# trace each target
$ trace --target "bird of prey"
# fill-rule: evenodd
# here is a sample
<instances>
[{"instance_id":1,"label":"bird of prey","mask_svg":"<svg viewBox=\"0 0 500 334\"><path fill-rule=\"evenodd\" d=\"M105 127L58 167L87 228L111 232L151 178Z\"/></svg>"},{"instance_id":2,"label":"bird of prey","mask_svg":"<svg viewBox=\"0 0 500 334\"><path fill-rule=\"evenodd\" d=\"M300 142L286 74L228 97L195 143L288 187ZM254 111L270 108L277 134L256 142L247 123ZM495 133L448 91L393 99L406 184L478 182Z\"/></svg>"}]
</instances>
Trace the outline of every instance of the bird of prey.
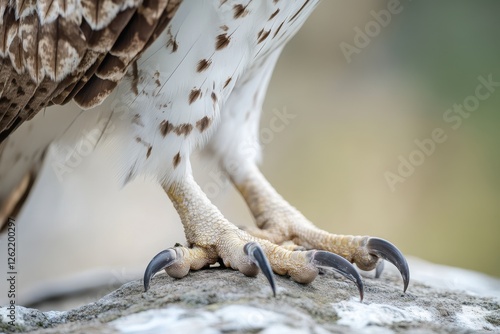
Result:
<instances>
[{"instance_id":1,"label":"bird of prey","mask_svg":"<svg viewBox=\"0 0 500 334\"><path fill-rule=\"evenodd\" d=\"M259 156L258 126L263 102L273 69L284 46L298 30L320 0L0 0L0 223L19 211L28 195L50 141L45 144L33 142L23 146L26 162L7 178L3 177L22 148L13 134L22 123L30 121L41 110L48 114L54 104L85 110L96 107L110 116L96 128L101 132L94 145L108 145L114 149L108 160L118 167L120 180L124 185L140 175L152 178L162 186L180 216L188 243L163 250L151 260L144 273L144 286L146 291L154 274L164 269L171 276L178 278L186 276L190 270L197 270L218 262L252 277L262 270L275 292L273 273L287 275L298 283L310 283L324 267L333 269L354 282L363 298L363 283L353 263L363 270L376 269L379 276L384 259L394 263L401 273L406 291L409 281L409 269L403 254L392 243L376 237L336 235L317 228L276 192L257 167ZM193 178L189 157L197 149L205 150L218 161L246 202L258 226L244 231L229 222L211 202ZM56 172L63 173L69 168L64 162Z\"/></svg>"}]
</instances>

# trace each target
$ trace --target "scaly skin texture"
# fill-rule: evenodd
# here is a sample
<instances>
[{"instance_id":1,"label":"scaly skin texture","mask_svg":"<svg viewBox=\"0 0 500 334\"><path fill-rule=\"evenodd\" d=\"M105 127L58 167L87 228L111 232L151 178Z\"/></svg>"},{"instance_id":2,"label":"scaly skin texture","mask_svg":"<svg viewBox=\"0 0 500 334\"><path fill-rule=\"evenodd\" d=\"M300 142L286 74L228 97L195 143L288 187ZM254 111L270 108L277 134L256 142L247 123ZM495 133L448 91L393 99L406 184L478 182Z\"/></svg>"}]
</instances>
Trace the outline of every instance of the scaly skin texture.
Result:
<instances>
[{"instance_id":1,"label":"scaly skin texture","mask_svg":"<svg viewBox=\"0 0 500 334\"><path fill-rule=\"evenodd\" d=\"M218 209L212 204L190 175L181 183L171 186L166 190L182 221L188 243L188 247L179 246L175 247L179 260L166 269L168 274L177 278L185 276L191 268L195 270L216 262L221 258L225 266L238 270L248 276L255 276L259 271L257 267L244 252L244 245L252 241L258 242L264 251L274 272L281 275L288 275L294 280L301 283L309 283L318 275L318 269L311 262L311 253L302 251L290 251L267 240L257 238L240 229L225 219Z\"/></svg>"},{"instance_id":2,"label":"scaly skin texture","mask_svg":"<svg viewBox=\"0 0 500 334\"><path fill-rule=\"evenodd\" d=\"M319 229L278 194L265 178L256 166L252 165L245 169L247 173L243 181L237 182L233 177L233 182L244 198L255 219L258 228L247 228L249 233L259 238L265 239L277 244L285 243L290 241L294 244L309 249L315 249L328 251L340 255L349 261L356 264L361 270L373 270L377 264L380 258L369 253L366 247L369 236L336 235Z\"/></svg>"}]
</instances>

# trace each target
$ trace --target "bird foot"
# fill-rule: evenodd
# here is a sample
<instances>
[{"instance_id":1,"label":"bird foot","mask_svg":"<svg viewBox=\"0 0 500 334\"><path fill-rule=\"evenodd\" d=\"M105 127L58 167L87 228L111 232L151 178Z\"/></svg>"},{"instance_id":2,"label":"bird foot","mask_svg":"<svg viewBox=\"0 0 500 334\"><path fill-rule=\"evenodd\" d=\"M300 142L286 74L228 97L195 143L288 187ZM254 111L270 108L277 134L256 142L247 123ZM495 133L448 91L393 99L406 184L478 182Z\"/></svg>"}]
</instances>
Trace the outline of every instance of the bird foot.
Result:
<instances>
[{"instance_id":1,"label":"bird foot","mask_svg":"<svg viewBox=\"0 0 500 334\"><path fill-rule=\"evenodd\" d=\"M180 278L186 276L190 270L197 270L221 260L224 266L238 270L248 276L255 276L261 271L266 276L274 295L276 290L274 278L272 271L281 275L287 275L299 283L309 283L315 279L321 269L327 268L337 272L355 283L359 291L361 300L363 296L363 284L360 276L356 269L345 259L338 255L325 251L312 250L306 251L296 250L292 251L266 240L256 238L238 228L226 220L220 213L216 207L212 205L192 178L187 178L184 182L168 189L167 192L179 214L184 225L186 237L191 247L177 246L160 252L149 262L144 275L144 289L148 290L152 277L158 272L164 269L171 277Z\"/></svg>"},{"instance_id":2,"label":"bird foot","mask_svg":"<svg viewBox=\"0 0 500 334\"><path fill-rule=\"evenodd\" d=\"M233 182L243 196L255 218L258 228L246 228L247 232L255 237L269 241L279 245L293 245L309 250L313 249L327 251L341 256L351 263L355 263L361 270L369 270L376 269L375 277L379 278L383 270L383 260L387 260L396 266L400 272L403 280L404 292L407 289L410 277L409 268L406 260L402 253L392 243L380 238L365 236L337 235L321 230L308 220L296 209L282 198L267 181L256 167L250 167L244 179L238 182L233 177Z\"/></svg>"}]
</instances>

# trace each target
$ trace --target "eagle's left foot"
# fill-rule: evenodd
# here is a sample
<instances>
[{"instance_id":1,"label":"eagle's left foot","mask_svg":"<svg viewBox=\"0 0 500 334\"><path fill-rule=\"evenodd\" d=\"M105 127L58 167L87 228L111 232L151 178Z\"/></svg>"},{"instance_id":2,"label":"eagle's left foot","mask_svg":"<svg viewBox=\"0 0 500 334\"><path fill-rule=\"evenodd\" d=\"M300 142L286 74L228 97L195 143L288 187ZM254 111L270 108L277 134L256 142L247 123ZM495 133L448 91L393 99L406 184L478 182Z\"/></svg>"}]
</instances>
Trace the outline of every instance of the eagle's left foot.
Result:
<instances>
[{"instance_id":1,"label":"eagle's left foot","mask_svg":"<svg viewBox=\"0 0 500 334\"><path fill-rule=\"evenodd\" d=\"M231 176L233 182L243 196L255 218L258 228L247 228L246 231L258 238L268 240L279 245L288 243L309 249L323 250L337 254L358 266L361 270L369 270L376 269L376 277L379 277L383 269L383 259L393 263L401 273L405 292L409 283L409 270L407 262L404 256L394 245L387 241L379 238L364 236L338 235L321 230L304 217L301 213L284 200L267 181L255 165L247 165L244 173L239 173Z\"/></svg>"}]
</instances>

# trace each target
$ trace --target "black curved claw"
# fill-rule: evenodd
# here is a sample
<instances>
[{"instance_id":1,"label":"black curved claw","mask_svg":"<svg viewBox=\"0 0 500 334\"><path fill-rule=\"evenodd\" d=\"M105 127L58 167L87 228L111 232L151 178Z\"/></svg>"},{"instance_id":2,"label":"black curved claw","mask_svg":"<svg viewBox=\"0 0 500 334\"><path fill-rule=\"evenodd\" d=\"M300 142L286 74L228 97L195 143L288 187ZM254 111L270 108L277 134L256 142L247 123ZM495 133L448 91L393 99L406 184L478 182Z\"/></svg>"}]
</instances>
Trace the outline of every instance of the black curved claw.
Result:
<instances>
[{"instance_id":1,"label":"black curved claw","mask_svg":"<svg viewBox=\"0 0 500 334\"><path fill-rule=\"evenodd\" d=\"M390 262L395 265L400 272L404 283L404 292L406 291L409 283L410 277L409 269L407 261L403 255L394 245L387 241L379 238L370 238L367 243L366 247L367 247L369 253L373 255L378 256Z\"/></svg>"},{"instance_id":2,"label":"black curved claw","mask_svg":"<svg viewBox=\"0 0 500 334\"><path fill-rule=\"evenodd\" d=\"M312 263L320 268L331 269L339 273L348 279L354 282L358 288L360 296L360 300L363 301L364 291L363 283L359 274L355 267L348 261L342 257L336 254L330 252L324 251L315 251L312 257Z\"/></svg>"},{"instance_id":3,"label":"black curved claw","mask_svg":"<svg viewBox=\"0 0 500 334\"><path fill-rule=\"evenodd\" d=\"M265 254L260 245L256 242L248 242L244 247L245 254L249 256L252 262L256 264L262 272L267 279L272 289L274 297L276 297L276 290L274 276L269 262Z\"/></svg>"},{"instance_id":4,"label":"black curved claw","mask_svg":"<svg viewBox=\"0 0 500 334\"><path fill-rule=\"evenodd\" d=\"M381 275L384 269L384 265L385 261L381 260L383 261L381 261L377 264L375 274L375 278L379 278Z\"/></svg>"},{"instance_id":5,"label":"black curved claw","mask_svg":"<svg viewBox=\"0 0 500 334\"><path fill-rule=\"evenodd\" d=\"M156 273L174 263L177 259L176 253L174 249L167 249L162 251L155 256L153 258L149 263L145 271L143 280L145 292L149 289L149 285L152 278Z\"/></svg>"}]
</instances>

